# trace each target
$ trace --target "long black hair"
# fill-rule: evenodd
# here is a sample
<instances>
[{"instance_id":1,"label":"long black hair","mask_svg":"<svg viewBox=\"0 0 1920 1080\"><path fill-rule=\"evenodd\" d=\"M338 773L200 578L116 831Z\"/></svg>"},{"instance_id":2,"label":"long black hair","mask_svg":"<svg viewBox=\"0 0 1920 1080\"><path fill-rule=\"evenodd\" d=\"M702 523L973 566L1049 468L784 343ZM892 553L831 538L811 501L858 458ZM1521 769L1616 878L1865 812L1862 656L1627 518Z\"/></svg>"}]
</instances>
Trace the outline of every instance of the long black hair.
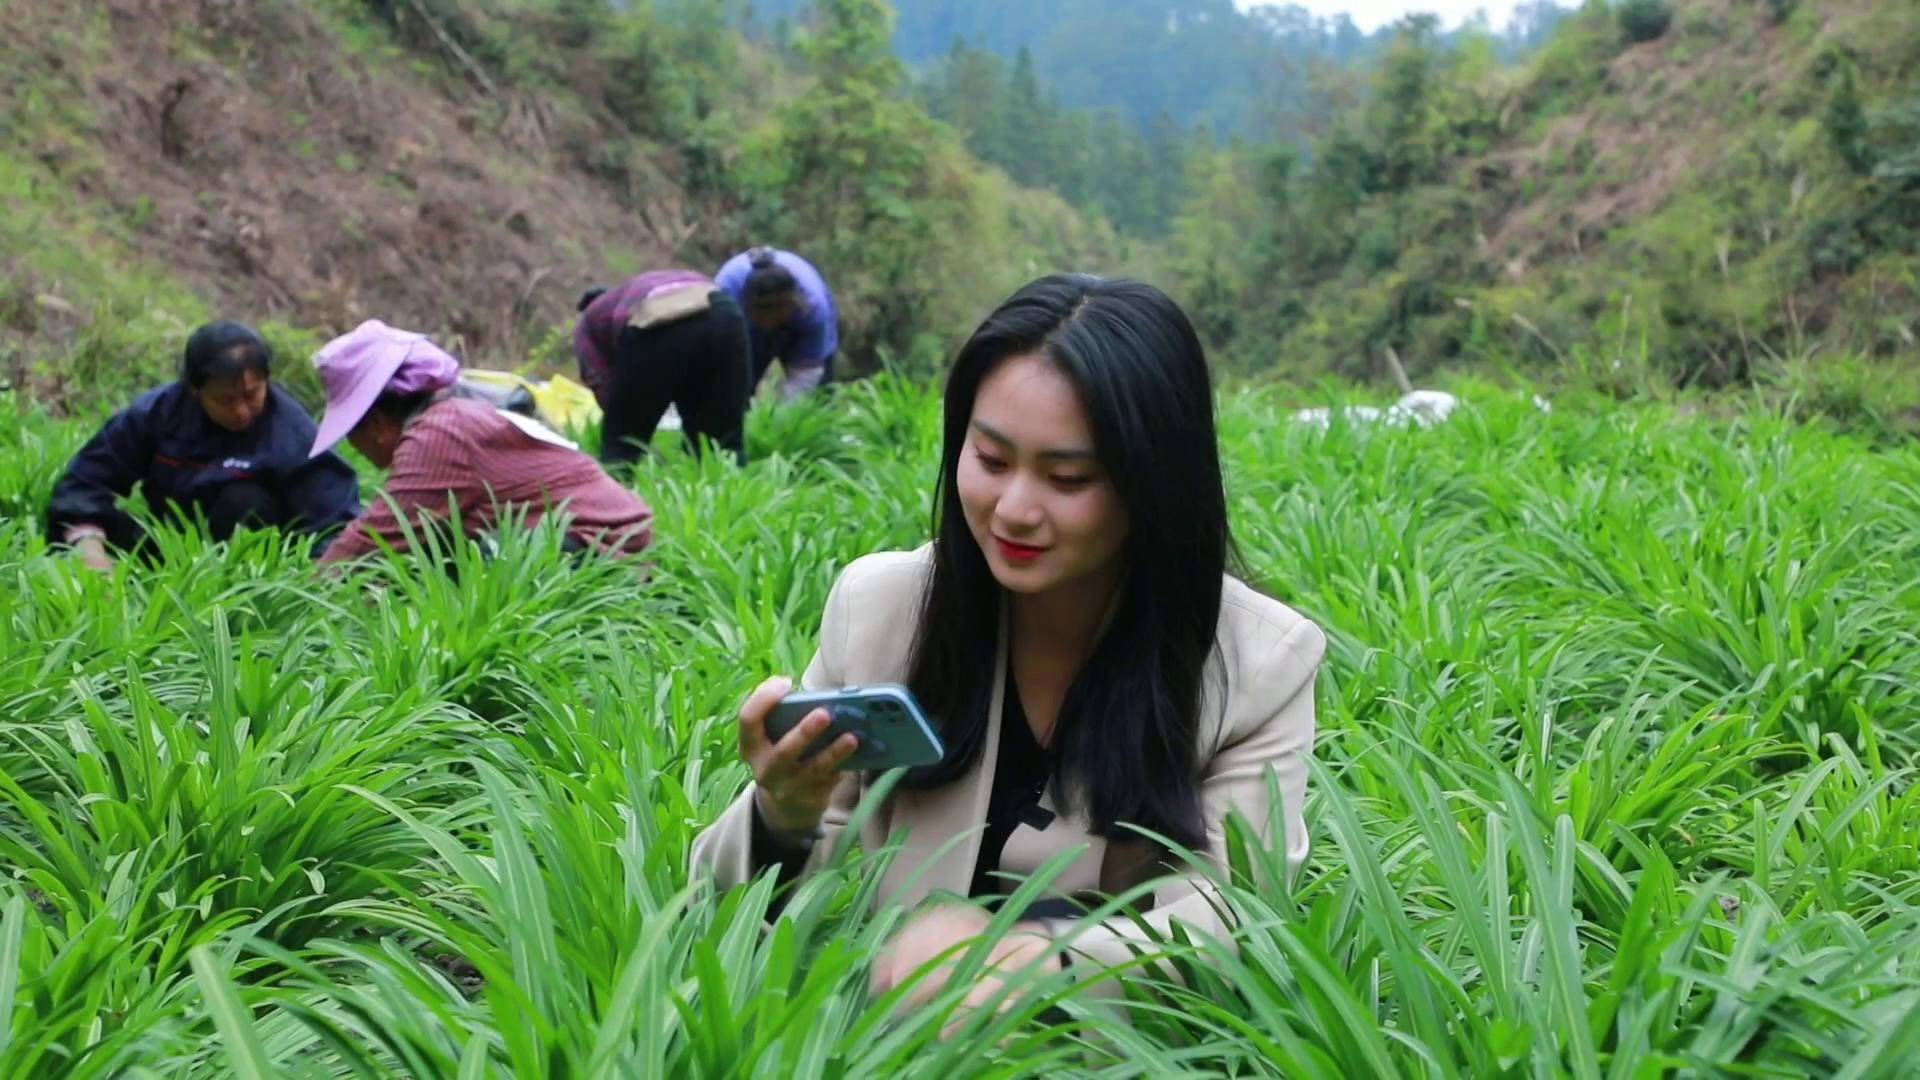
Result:
<instances>
[{"instance_id":1,"label":"long black hair","mask_svg":"<svg viewBox=\"0 0 1920 1080\"><path fill-rule=\"evenodd\" d=\"M958 353L945 387L943 459L933 507L934 554L911 656L909 686L941 727L948 753L941 762L911 771L903 782L914 789L943 786L962 776L984 752L1003 593L967 525L955 481L978 390L988 374L1009 357L1041 353L1075 386L1091 427L1100 464L1126 510L1129 527L1116 612L1064 699L1054 736L1054 785L1065 809L1084 804L1095 834L1114 837L1116 826L1130 822L1198 851L1205 846L1197 743L1207 662L1215 650L1218 616L1231 546L1209 375L1203 349L1185 313L1161 291L1142 283L1063 273L1036 280L1012 296L985 320Z\"/></svg>"}]
</instances>

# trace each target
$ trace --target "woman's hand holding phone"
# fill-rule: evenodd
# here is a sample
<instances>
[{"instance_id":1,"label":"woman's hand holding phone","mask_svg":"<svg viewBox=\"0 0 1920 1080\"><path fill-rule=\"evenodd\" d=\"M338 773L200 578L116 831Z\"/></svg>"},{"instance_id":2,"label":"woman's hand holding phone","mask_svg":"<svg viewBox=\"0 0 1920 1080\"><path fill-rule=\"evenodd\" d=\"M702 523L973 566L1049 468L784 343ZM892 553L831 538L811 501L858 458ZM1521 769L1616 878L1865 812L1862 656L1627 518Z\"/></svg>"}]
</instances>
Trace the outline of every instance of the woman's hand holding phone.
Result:
<instances>
[{"instance_id":1,"label":"woman's hand holding phone","mask_svg":"<svg viewBox=\"0 0 1920 1080\"><path fill-rule=\"evenodd\" d=\"M782 836L803 836L817 828L842 777L839 767L858 749L859 739L851 733L844 734L818 753L807 758L807 750L827 731L833 720L826 709L816 709L776 743L767 739L766 718L792 687L790 679L775 677L763 681L747 698L739 710L739 748L755 777L757 805L767 825Z\"/></svg>"}]
</instances>

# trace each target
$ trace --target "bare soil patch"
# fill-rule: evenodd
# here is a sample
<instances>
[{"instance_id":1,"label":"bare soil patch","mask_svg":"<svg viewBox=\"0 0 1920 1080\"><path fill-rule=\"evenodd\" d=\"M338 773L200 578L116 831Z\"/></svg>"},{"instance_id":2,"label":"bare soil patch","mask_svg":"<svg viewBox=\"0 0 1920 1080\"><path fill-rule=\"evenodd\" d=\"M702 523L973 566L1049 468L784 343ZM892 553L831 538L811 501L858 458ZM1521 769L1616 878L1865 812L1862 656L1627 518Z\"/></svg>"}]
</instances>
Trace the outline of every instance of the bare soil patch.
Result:
<instances>
[{"instance_id":1,"label":"bare soil patch","mask_svg":"<svg viewBox=\"0 0 1920 1080\"><path fill-rule=\"evenodd\" d=\"M100 159L77 193L132 221L137 255L177 275L230 318L262 320L271 317L332 333L372 316L436 334L478 362L517 363L548 328L568 318L580 289L610 276L609 266L670 264L673 257L611 189L552 146L553 104L507 88L494 94L356 55L302 4L239 0L105 0L104 37L76 56L67 5L35 1L0 16L0 29L44 62L85 67L76 79L96 125L85 137ZM84 309L87 297L65 297Z\"/></svg>"}]
</instances>

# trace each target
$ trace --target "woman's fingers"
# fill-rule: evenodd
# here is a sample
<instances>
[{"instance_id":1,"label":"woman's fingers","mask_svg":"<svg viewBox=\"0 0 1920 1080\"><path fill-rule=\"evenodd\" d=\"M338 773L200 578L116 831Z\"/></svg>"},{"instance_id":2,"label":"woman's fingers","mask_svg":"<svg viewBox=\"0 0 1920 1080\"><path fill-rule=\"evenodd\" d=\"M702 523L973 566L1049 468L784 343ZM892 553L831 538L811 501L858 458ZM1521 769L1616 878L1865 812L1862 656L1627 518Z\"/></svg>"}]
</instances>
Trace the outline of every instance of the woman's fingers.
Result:
<instances>
[{"instance_id":1,"label":"woman's fingers","mask_svg":"<svg viewBox=\"0 0 1920 1080\"><path fill-rule=\"evenodd\" d=\"M906 1012L925 1007L947 990L962 957L951 949L968 946L985 929L988 918L984 912L962 905L927 910L910 921L886 948L870 975L870 987L875 995L900 992L899 1011ZM943 1030L943 1038L950 1038L962 1028L970 1012L989 1007L1002 1012L1013 1005L1019 993L1008 991L1007 982L1014 973L1035 969L1052 953L1053 941L1042 928L1017 928L990 946L985 969L978 973L956 1007L955 1015Z\"/></svg>"},{"instance_id":2,"label":"woman's fingers","mask_svg":"<svg viewBox=\"0 0 1920 1080\"><path fill-rule=\"evenodd\" d=\"M816 785L830 788L838 784L840 767L859 748L859 738L851 732L842 734L817 754L805 761L809 781Z\"/></svg>"},{"instance_id":3,"label":"woman's fingers","mask_svg":"<svg viewBox=\"0 0 1920 1080\"><path fill-rule=\"evenodd\" d=\"M910 1009L922 1008L947 991L953 977L965 954L964 949L943 957L929 958L921 963L920 967L928 967L927 974L914 983L903 1001L903 1007ZM913 972L909 971L902 975L902 981L912 976Z\"/></svg>"},{"instance_id":4,"label":"woman's fingers","mask_svg":"<svg viewBox=\"0 0 1920 1080\"><path fill-rule=\"evenodd\" d=\"M831 730L832 718L826 708L814 709L777 741L769 741L766 722L778 703L792 690L791 680L775 676L762 682L747 697L739 709L738 741L741 754L752 770L764 819L776 828L797 832L816 827L841 779L838 769L858 747L857 737L845 733L817 754L807 754Z\"/></svg>"},{"instance_id":5,"label":"woman's fingers","mask_svg":"<svg viewBox=\"0 0 1920 1080\"><path fill-rule=\"evenodd\" d=\"M959 960L959 954L942 958L938 951L928 953L923 950L901 951L892 958L891 984L910 983L898 1007L905 1012L923 1007L945 990Z\"/></svg>"},{"instance_id":6,"label":"woman's fingers","mask_svg":"<svg viewBox=\"0 0 1920 1080\"><path fill-rule=\"evenodd\" d=\"M796 777L804 774L808 749L827 731L831 724L830 714L823 707L810 712L791 730L771 746L766 756L767 772L782 777Z\"/></svg>"},{"instance_id":7,"label":"woman's fingers","mask_svg":"<svg viewBox=\"0 0 1920 1080\"><path fill-rule=\"evenodd\" d=\"M830 729L833 719L825 708L813 710L776 742L768 739L765 721L779 701L791 691L792 681L778 676L766 679L751 692L739 708L739 751L754 771L757 783L784 787L795 782L815 790L830 790L837 784L840 767L859 749L858 736L846 732L815 754L808 753Z\"/></svg>"},{"instance_id":8,"label":"woman's fingers","mask_svg":"<svg viewBox=\"0 0 1920 1080\"><path fill-rule=\"evenodd\" d=\"M898 980L895 968L895 956L893 950L887 949L877 958L870 974L869 990L871 996L881 996L891 991L897 984Z\"/></svg>"},{"instance_id":9,"label":"woman's fingers","mask_svg":"<svg viewBox=\"0 0 1920 1080\"><path fill-rule=\"evenodd\" d=\"M890 988L909 982L899 1007L909 1010L924 1006L946 988L966 944L984 930L987 920L985 913L968 905L954 904L928 908L915 915L890 942L876 971L876 979Z\"/></svg>"},{"instance_id":10,"label":"woman's fingers","mask_svg":"<svg viewBox=\"0 0 1920 1080\"><path fill-rule=\"evenodd\" d=\"M990 968L977 979L955 1011L953 1018L943 1028L941 1038L948 1041L960 1033L973 1013L991 1004L995 1013L1005 1013L1015 1002L1014 996L1002 994L1004 978L1000 972Z\"/></svg>"},{"instance_id":11,"label":"woman's fingers","mask_svg":"<svg viewBox=\"0 0 1920 1080\"><path fill-rule=\"evenodd\" d=\"M739 709L739 746L744 759L756 766L764 757L770 745L766 736L765 721L773 708L791 689L791 680L777 675L764 680L745 699Z\"/></svg>"}]
</instances>

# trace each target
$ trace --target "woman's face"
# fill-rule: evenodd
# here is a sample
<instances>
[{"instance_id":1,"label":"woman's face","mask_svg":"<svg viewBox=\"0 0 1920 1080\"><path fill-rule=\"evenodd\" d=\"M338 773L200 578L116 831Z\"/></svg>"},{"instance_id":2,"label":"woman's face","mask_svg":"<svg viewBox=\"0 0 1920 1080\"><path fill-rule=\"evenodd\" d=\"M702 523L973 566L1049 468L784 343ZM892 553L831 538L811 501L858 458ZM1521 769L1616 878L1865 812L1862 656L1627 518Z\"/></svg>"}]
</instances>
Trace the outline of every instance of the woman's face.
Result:
<instances>
[{"instance_id":1,"label":"woman's face","mask_svg":"<svg viewBox=\"0 0 1920 1080\"><path fill-rule=\"evenodd\" d=\"M1027 354L1003 360L980 384L957 469L956 487L970 531L999 584L1013 592L1030 596L1116 577L1129 528L1125 511L1111 482L1099 465L1090 426L1074 385L1042 354Z\"/></svg>"},{"instance_id":2,"label":"woman's face","mask_svg":"<svg viewBox=\"0 0 1920 1080\"><path fill-rule=\"evenodd\" d=\"M236 376L208 379L193 391L210 421L221 428L238 433L248 431L265 410L268 398L268 378L263 372L244 368Z\"/></svg>"},{"instance_id":3,"label":"woman's face","mask_svg":"<svg viewBox=\"0 0 1920 1080\"><path fill-rule=\"evenodd\" d=\"M764 332L775 332L789 325L800 311L799 296L795 291L757 300L745 305L745 312L750 322Z\"/></svg>"},{"instance_id":4,"label":"woman's face","mask_svg":"<svg viewBox=\"0 0 1920 1080\"><path fill-rule=\"evenodd\" d=\"M388 415L376 409L370 410L348 434L347 439L350 445L376 467L383 469L391 468L395 451L398 445L402 426Z\"/></svg>"}]
</instances>

